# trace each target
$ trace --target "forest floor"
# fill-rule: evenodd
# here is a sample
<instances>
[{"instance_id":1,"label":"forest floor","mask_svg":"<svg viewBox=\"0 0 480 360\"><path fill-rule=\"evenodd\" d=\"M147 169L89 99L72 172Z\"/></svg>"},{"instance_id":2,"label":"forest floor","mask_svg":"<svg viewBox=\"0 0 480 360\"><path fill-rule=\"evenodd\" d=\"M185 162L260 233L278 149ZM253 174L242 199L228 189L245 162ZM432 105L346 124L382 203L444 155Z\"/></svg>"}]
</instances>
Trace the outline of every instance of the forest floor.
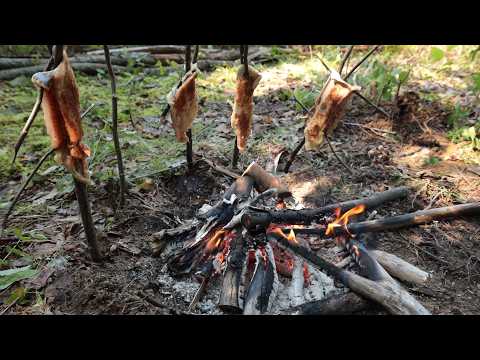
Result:
<instances>
[{"instance_id":1,"label":"forest floor","mask_svg":"<svg viewBox=\"0 0 480 360\"><path fill-rule=\"evenodd\" d=\"M184 314L199 284L190 277L175 279L169 275L163 258L153 258L151 248L152 234L162 229L176 227L183 221L194 218L197 210L205 203L214 205L233 180L213 170L203 159L228 167L233 146L230 118L235 86L235 68L221 67L212 72L202 74L199 80L200 111L193 127L193 143L196 165L194 171L188 172L184 162L185 146L175 142L172 126L158 117L165 104L165 96L181 75L181 66L161 68L162 77L143 76L140 69L120 75L118 81L120 124L120 137L130 189L125 208L116 207L116 161L110 134L110 91L108 78L104 73L94 77L78 76L82 108L98 103L84 121L85 141L92 149L90 168L95 185L89 188L94 221L102 235L100 242L107 259L101 265L90 262L70 176L50 159L42 167L11 216L8 227L0 237L0 270L30 266L34 271L26 278L0 290L0 314ZM443 57L428 46L388 48L367 62L352 81L362 85L366 94L391 114L397 111L395 100L395 76L409 68L411 72L400 93L410 100L405 114L388 119L355 97L349 106L343 120L332 136L332 144L354 173L347 173L326 145L317 153L301 150L288 175L278 173L292 190L296 199L312 206L353 199L396 186L407 185L412 188L409 198L379 208L377 217L392 216L429 207L438 207L480 200L480 159L475 129L480 123L480 101L473 80L479 61L468 61L468 47L443 47ZM392 253L433 274L433 280L424 288L407 286L410 292L433 314L480 314L480 219L469 218L441 222L380 234L377 247ZM293 93L307 105L312 105L327 75L314 53L319 53L333 65L339 63L338 47L329 46L298 53L269 64L254 66L262 72L263 78L255 93L253 131L246 152L240 155L239 173L254 160L264 167L281 148L291 150L301 140L306 115L292 98ZM11 166L13 145L35 100L36 92L28 79L20 78L0 84L0 181L0 209L4 211L21 183L50 145L40 114L15 165ZM217 314L215 281L194 312Z\"/></svg>"}]
</instances>

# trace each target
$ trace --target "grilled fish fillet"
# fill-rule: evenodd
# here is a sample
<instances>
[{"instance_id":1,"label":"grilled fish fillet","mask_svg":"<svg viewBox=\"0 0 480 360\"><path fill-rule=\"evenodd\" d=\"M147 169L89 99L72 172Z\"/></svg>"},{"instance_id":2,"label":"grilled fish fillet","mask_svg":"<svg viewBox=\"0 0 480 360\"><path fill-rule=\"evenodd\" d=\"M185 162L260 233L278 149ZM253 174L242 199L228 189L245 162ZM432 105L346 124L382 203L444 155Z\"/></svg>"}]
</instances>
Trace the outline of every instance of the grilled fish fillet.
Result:
<instances>
[{"instance_id":1,"label":"grilled fish fillet","mask_svg":"<svg viewBox=\"0 0 480 360\"><path fill-rule=\"evenodd\" d=\"M32 77L32 82L37 86L44 89L44 93L42 101L42 109L44 113L44 122L49 136L51 140L51 145L56 153L55 158L58 163L63 165L77 180L86 184L90 183L88 172L88 167L86 159L90 154L89 148L81 142L83 135L80 110L79 93L74 74L69 61L66 51L64 49L62 62L53 70L49 71L36 73Z\"/></svg>"},{"instance_id":2,"label":"grilled fish fillet","mask_svg":"<svg viewBox=\"0 0 480 360\"><path fill-rule=\"evenodd\" d=\"M198 74L195 66L183 78L180 87L173 89L167 98L171 108L170 113L174 130L176 135L177 141L184 143L188 143L188 138L186 135L186 131L191 128L193 122L198 112L198 104L195 84L195 80Z\"/></svg>"},{"instance_id":3,"label":"grilled fish fillet","mask_svg":"<svg viewBox=\"0 0 480 360\"><path fill-rule=\"evenodd\" d=\"M316 150L320 148L324 140L324 135L330 135L337 126L344 114L345 107L354 91L360 90L360 87L351 85L342 80L336 71L332 71L322 92L316 101L314 114L308 120L304 131L305 137L305 146L306 150Z\"/></svg>"},{"instance_id":4,"label":"grilled fish fillet","mask_svg":"<svg viewBox=\"0 0 480 360\"><path fill-rule=\"evenodd\" d=\"M253 93L258 84L261 79L261 75L256 70L249 66L248 69L248 77L246 77L245 69L242 64L237 74L237 83L235 99L232 116L231 117L231 125L235 132L237 139L237 147L241 153L245 150L247 140L251 132L252 128L253 104Z\"/></svg>"}]
</instances>

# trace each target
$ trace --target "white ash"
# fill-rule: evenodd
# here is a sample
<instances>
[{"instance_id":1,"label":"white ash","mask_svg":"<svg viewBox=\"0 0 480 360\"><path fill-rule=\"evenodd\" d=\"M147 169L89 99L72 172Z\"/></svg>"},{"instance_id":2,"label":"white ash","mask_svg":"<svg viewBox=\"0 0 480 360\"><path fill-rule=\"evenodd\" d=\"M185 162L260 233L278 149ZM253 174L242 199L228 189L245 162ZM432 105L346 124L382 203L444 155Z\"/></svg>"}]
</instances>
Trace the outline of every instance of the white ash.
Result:
<instances>
[{"instance_id":1,"label":"white ash","mask_svg":"<svg viewBox=\"0 0 480 360\"><path fill-rule=\"evenodd\" d=\"M305 303L324 299L335 294L343 293L346 290L335 287L333 279L307 263L307 267L309 274L309 285L304 288L304 283L303 268L304 260L298 256L294 256L294 268L291 280L287 279L279 283L278 295L272 309L272 313L277 314L283 311Z\"/></svg>"}]
</instances>

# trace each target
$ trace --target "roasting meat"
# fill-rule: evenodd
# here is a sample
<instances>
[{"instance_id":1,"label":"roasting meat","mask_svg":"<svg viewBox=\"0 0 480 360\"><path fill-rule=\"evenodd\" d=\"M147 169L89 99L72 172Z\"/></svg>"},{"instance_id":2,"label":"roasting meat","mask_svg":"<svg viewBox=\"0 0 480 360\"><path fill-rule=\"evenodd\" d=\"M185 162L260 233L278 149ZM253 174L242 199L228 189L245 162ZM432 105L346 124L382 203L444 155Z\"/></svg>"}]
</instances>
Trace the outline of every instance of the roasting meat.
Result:
<instances>
[{"instance_id":1,"label":"roasting meat","mask_svg":"<svg viewBox=\"0 0 480 360\"><path fill-rule=\"evenodd\" d=\"M245 76L246 74L244 66L242 65L237 74L237 82L236 93L233 111L231 118L231 125L235 132L237 139L237 147L241 153L245 150L247 140L251 132L252 128L253 104L253 93L261 78L261 75L256 70L249 66L248 77Z\"/></svg>"},{"instance_id":2,"label":"roasting meat","mask_svg":"<svg viewBox=\"0 0 480 360\"><path fill-rule=\"evenodd\" d=\"M49 136L51 140L51 145L56 154L55 158L58 163L63 165L67 170L71 172L75 179L86 184L90 183L88 171L87 157L91 155L89 148L81 142L83 135L80 110L79 93L76 83L75 76L70 64L66 51L64 51L62 60L56 68L50 71L35 73L32 78L32 82L37 86L44 89L44 93L42 103L42 109L44 113L44 122Z\"/></svg>"},{"instance_id":3,"label":"roasting meat","mask_svg":"<svg viewBox=\"0 0 480 360\"><path fill-rule=\"evenodd\" d=\"M195 65L183 78L180 86L172 90L168 97L168 102L171 108L170 113L173 127L175 131L176 137L179 142L186 143L188 142L188 138L186 134L187 130L191 128L193 122L198 112L198 104L195 83L198 71Z\"/></svg>"},{"instance_id":4,"label":"roasting meat","mask_svg":"<svg viewBox=\"0 0 480 360\"><path fill-rule=\"evenodd\" d=\"M315 150L320 148L324 140L324 135L330 135L337 126L344 113L345 108L353 92L361 89L357 86L352 86L341 79L339 75L336 71L332 71L322 92L316 100L314 114L308 120L305 129L305 146L307 150Z\"/></svg>"}]
</instances>

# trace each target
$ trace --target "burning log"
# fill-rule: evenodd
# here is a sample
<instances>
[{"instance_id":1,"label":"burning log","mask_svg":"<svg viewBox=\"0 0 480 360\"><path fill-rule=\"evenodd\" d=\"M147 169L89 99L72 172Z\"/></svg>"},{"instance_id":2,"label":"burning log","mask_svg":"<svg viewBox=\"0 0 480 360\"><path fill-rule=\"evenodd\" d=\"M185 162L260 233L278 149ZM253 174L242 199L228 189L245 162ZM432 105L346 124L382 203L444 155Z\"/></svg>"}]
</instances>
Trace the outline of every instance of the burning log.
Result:
<instances>
[{"instance_id":1,"label":"burning log","mask_svg":"<svg viewBox=\"0 0 480 360\"><path fill-rule=\"evenodd\" d=\"M312 264L336 279L359 295L376 302L380 304L390 312L394 314L426 315L430 313L392 278L368 252L365 248L357 244L351 247L356 260L360 265L363 272L368 278L353 273L339 268L333 264L323 259L306 248L294 242L289 241L284 237L272 232L267 234L267 240L275 240L298 255L304 258Z\"/></svg>"},{"instance_id":2,"label":"burning log","mask_svg":"<svg viewBox=\"0 0 480 360\"><path fill-rule=\"evenodd\" d=\"M343 80L335 70L331 70L329 78L322 92L317 99L315 105L315 111L312 117L308 119L305 129L305 146L306 150L310 150L319 149L323 142L325 136L330 135L337 126L343 114L348 101L354 92L361 89L357 86L352 86Z\"/></svg>"},{"instance_id":3,"label":"burning log","mask_svg":"<svg viewBox=\"0 0 480 360\"><path fill-rule=\"evenodd\" d=\"M354 223L351 224L346 227L335 227L332 236L336 236L348 232L354 234L366 232L379 232L393 230L410 226L426 224L435 220L439 220L449 218L456 218L464 216L480 215L480 202L474 202L465 204L418 211L402 215L392 217L369 221Z\"/></svg>"},{"instance_id":4,"label":"burning log","mask_svg":"<svg viewBox=\"0 0 480 360\"><path fill-rule=\"evenodd\" d=\"M244 239L241 234L238 234L232 241L230 245L230 252L227 258L227 264L223 279L222 287L219 302L219 308L225 312L234 313L242 313L242 308L239 303L239 290L243 265L245 258Z\"/></svg>"},{"instance_id":5,"label":"burning log","mask_svg":"<svg viewBox=\"0 0 480 360\"><path fill-rule=\"evenodd\" d=\"M288 209L272 211L266 210L259 211L250 209L246 212L242 218L242 223L245 227L250 228L258 226L267 227L270 223L289 224L307 224L320 221L323 216L331 213L338 208L343 212L347 211L361 204L365 205L365 210L373 209L381 205L386 202L397 200L408 196L408 187L398 187L387 191L374 194L370 197L333 204L317 209L310 209L294 210Z\"/></svg>"},{"instance_id":6,"label":"burning log","mask_svg":"<svg viewBox=\"0 0 480 360\"><path fill-rule=\"evenodd\" d=\"M256 260L254 273L247 290L245 297L243 315L256 315L265 314L269 309L273 297L276 273L275 264L272 250L269 244L264 245L266 246L259 246L255 252L255 260Z\"/></svg>"},{"instance_id":7,"label":"burning log","mask_svg":"<svg viewBox=\"0 0 480 360\"><path fill-rule=\"evenodd\" d=\"M373 305L373 303L360 296L353 292L348 292L346 293L332 296L321 300L305 303L290 309L286 311L287 314L298 315L346 315L353 314L370 309Z\"/></svg>"},{"instance_id":8,"label":"burning log","mask_svg":"<svg viewBox=\"0 0 480 360\"><path fill-rule=\"evenodd\" d=\"M243 175L247 175L252 177L255 181L255 189L261 193L269 189L276 188L277 190L279 198L283 198L291 196L291 193L286 186L282 184L278 178L271 174L266 171L261 167L254 162L252 162L244 172Z\"/></svg>"}]
</instances>

